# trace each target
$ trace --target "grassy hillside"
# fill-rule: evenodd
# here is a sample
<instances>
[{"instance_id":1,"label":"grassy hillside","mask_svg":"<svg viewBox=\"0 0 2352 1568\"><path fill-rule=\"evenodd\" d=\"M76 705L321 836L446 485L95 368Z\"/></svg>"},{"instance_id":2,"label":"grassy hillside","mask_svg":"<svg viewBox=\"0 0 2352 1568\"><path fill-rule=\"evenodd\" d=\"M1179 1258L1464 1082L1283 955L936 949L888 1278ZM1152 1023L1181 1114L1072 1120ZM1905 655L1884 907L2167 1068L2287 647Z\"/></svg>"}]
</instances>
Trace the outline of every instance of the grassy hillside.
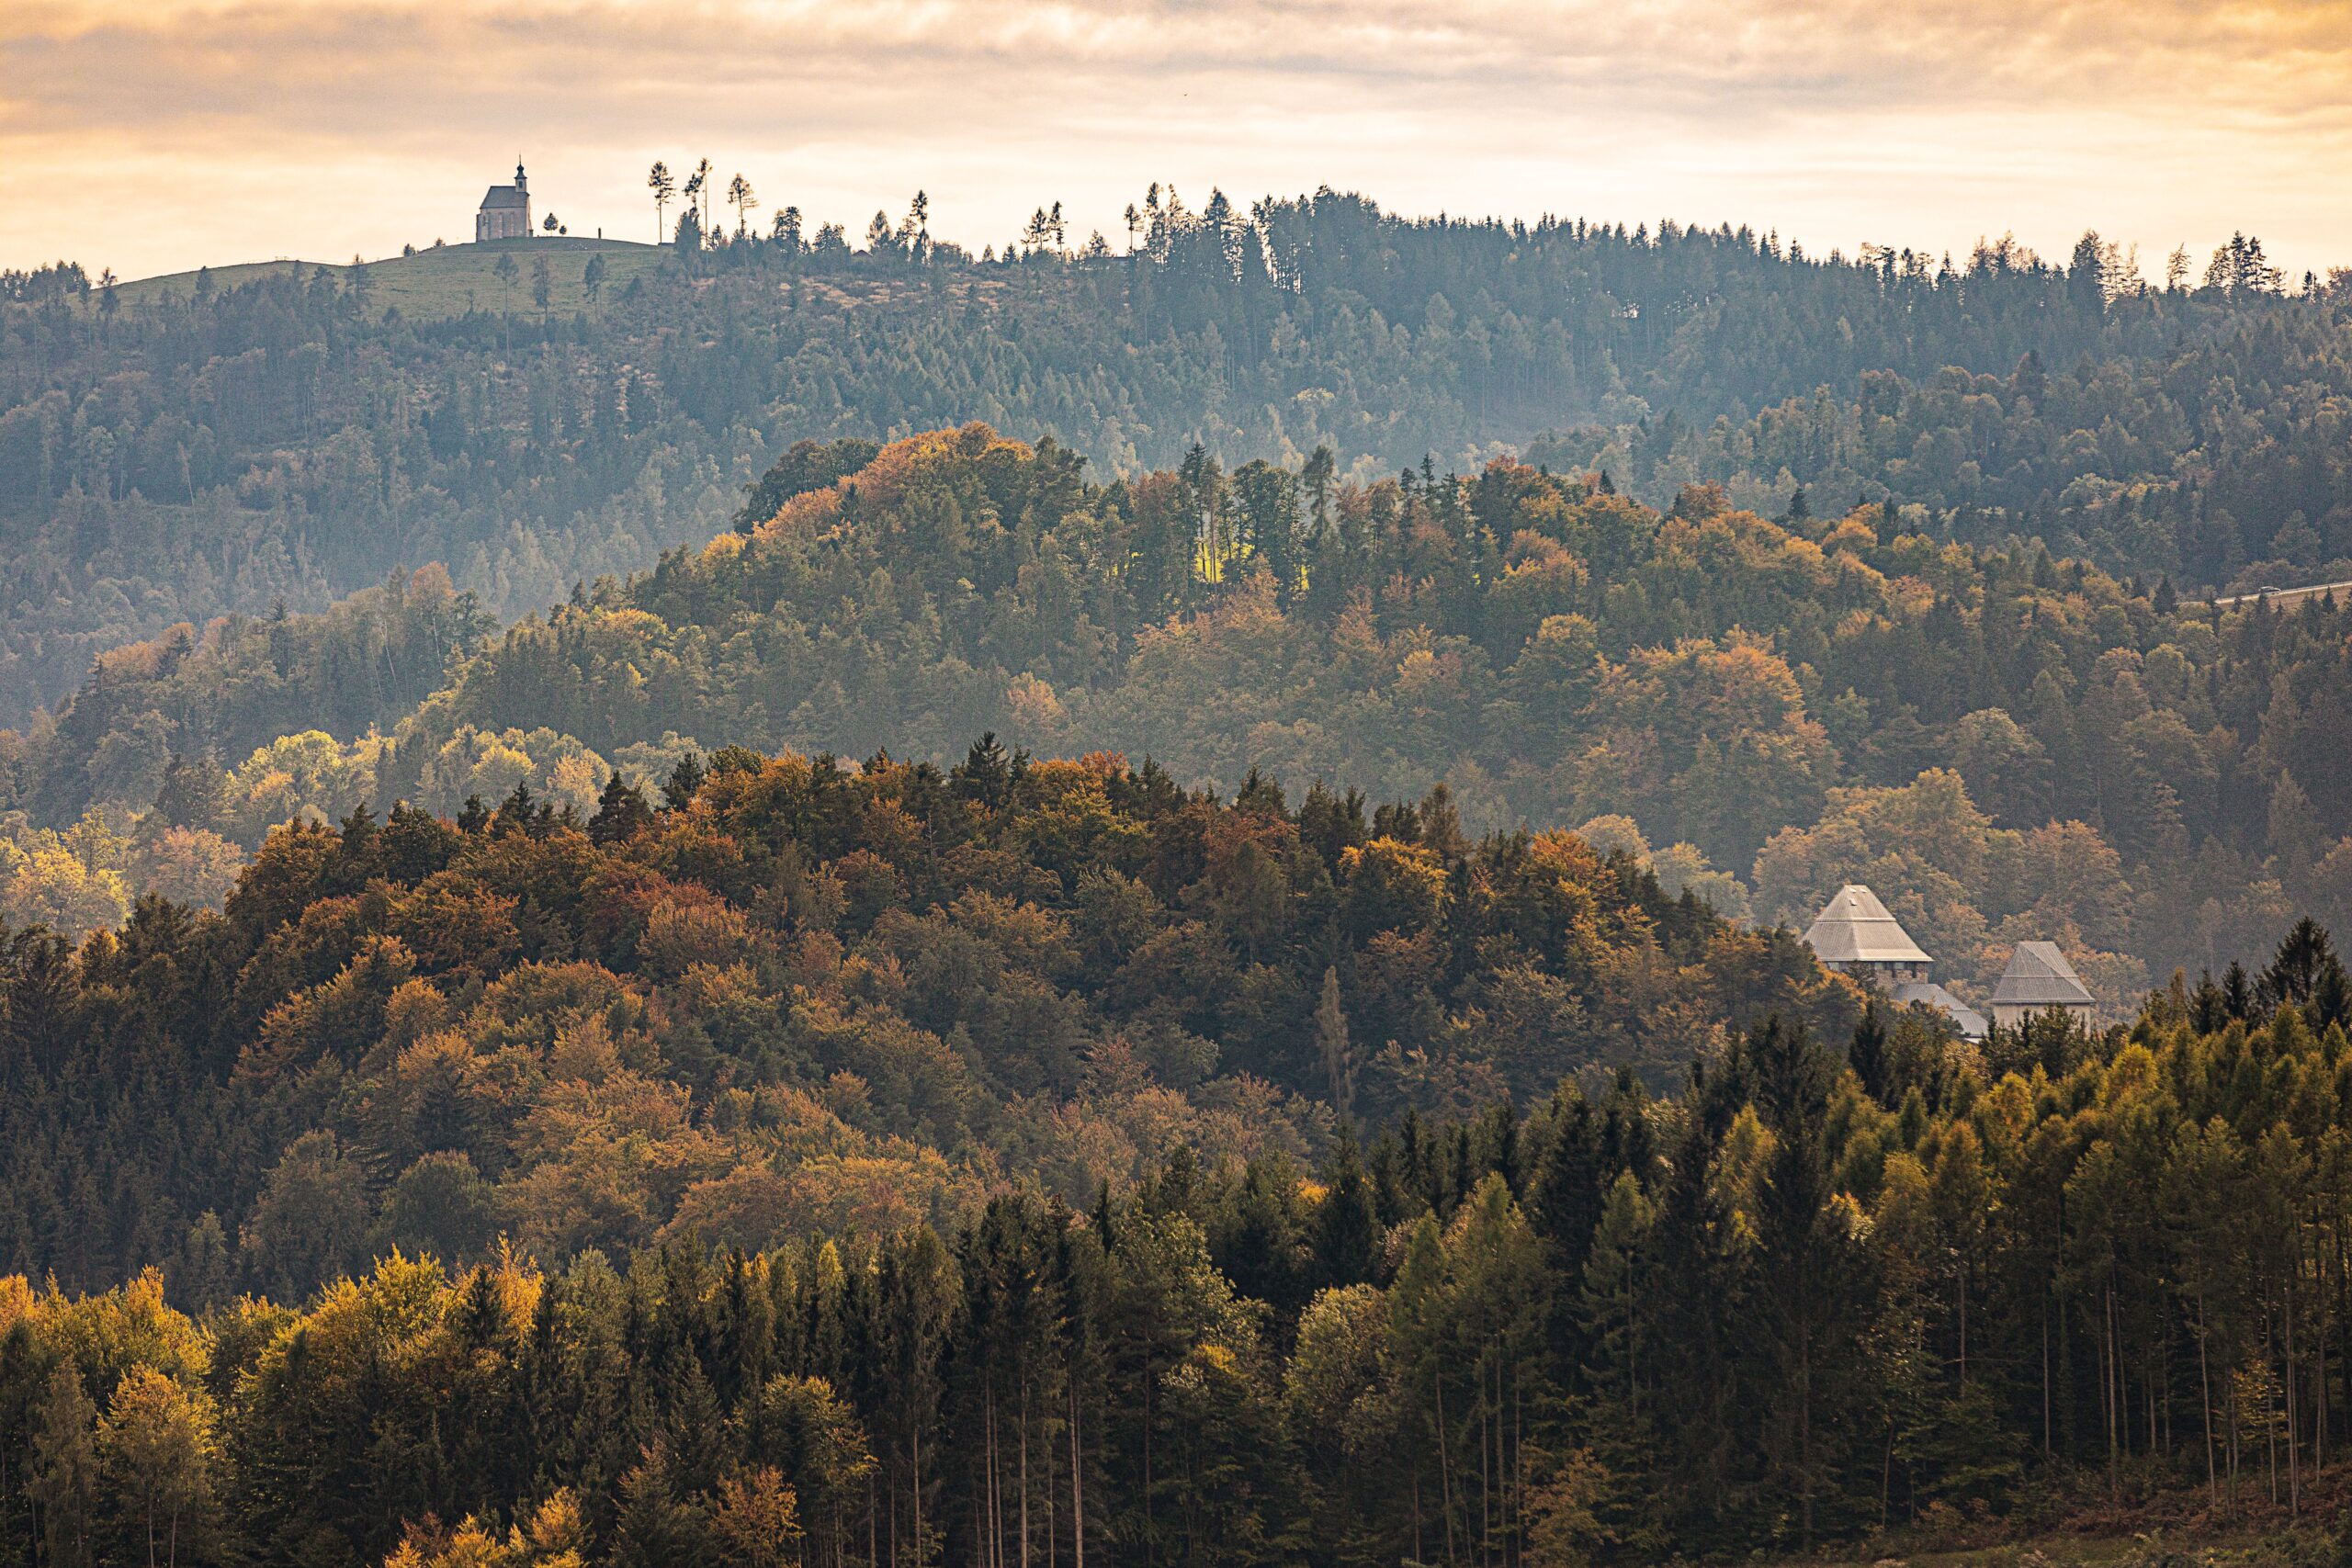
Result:
<instances>
[{"instance_id":1,"label":"grassy hillside","mask_svg":"<svg viewBox=\"0 0 2352 1568\"><path fill-rule=\"evenodd\" d=\"M245 264L209 269L213 287L227 289L275 276L293 276L327 265L347 280L356 273L364 276L365 296L373 314L397 308L404 318L431 321L461 316L473 310L526 314L537 310L533 295L535 263L545 259L549 270L550 311L570 314L588 307L582 278L591 255L605 257L606 299L616 295L633 279L651 274L668 253L661 248L629 242L566 236L496 243L447 245L353 267L346 265L288 260ZM129 282L118 289L125 306L159 302L169 293L187 299L195 293L198 273L184 272ZM500 258L512 258L515 265L511 280L498 276Z\"/></svg>"}]
</instances>

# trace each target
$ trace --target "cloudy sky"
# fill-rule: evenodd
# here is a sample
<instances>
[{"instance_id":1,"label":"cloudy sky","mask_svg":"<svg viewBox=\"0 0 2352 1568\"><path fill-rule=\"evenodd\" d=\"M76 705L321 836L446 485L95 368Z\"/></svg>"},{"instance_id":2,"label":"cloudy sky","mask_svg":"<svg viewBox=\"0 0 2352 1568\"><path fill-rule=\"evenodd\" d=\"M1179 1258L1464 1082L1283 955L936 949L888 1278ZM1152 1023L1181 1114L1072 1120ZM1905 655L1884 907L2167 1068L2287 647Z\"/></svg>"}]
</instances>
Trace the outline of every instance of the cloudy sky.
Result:
<instances>
[{"instance_id":1,"label":"cloudy sky","mask_svg":"<svg viewBox=\"0 0 2352 1568\"><path fill-rule=\"evenodd\" d=\"M2352 0L2202 6L2180 0L1566 0L1501 4L1319 0L6 0L0 6L0 266L66 255L126 276L285 254L334 262L469 234L481 188L526 157L537 202L582 232L651 237L644 174L652 158L746 174L768 210L787 202L853 229L926 188L935 233L973 246L1006 239L1035 206L1060 198L1076 227L1122 237L1118 211L1155 178L1198 204L1217 186L1238 199L1329 186L1364 190L1393 210L1754 223L1825 249L1870 242L1956 250L2003 230L2060 256L2086 226L2138 246L2152 275L2177 243L2199 254L2243 227L2294 271L2352 263Z\"/></svg>"}]
</instances>

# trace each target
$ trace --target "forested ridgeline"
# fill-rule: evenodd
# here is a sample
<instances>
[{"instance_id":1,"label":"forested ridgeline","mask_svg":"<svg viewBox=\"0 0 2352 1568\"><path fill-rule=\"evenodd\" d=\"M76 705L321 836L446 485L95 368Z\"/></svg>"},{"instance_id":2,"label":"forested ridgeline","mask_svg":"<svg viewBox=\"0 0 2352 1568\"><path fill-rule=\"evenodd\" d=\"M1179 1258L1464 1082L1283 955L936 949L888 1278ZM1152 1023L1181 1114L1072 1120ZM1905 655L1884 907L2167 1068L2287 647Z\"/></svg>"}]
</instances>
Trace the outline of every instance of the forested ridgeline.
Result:
<instances>
[{"instance_id":1,"label":"forested ridgeline","mask_svg":"<svg viewBox=\"0 0 2352 1568\"><path fill-rule=\"evenodd\" d=\"M766 474L736 531L483 640L481 612L436 572L371 590L324 617L237 621L110 655L57 718L11 744L3 787L29 824L0 839L0 911L74 932L119 922L142 888L215 907L269 825L405 799L444 814L528 786L586 817L613 773L656 785L700 742L951 761L983 730L1042 754L1152 757L1181 784L1234 794L1250 776L1345 782L1381 800L1417 800L1442 783L1467 830L1570 824L1729 915L1802 927L1844 882L1869 883L1937 959L1939 980L1980 997L2019 940L2059 941L2116 1020L2169 972L2255 964L2298 909L2352 923L2352 604L2216 609L2028 545L1977 547L1939 539L1916 513L1872 503L1837 518L1744 513L1712 486L1688 485L1663 513L1616 491L1609 476L1494 461L1465 479L1422 469L1359 485L1318 452L1294 470L1258 460L1228 472L1202 451L1173 469L1095 484L1066 448L1007 442L975 425L894 442L797 446Z\"/></svg>"},{"instance_id":2,"label":"forested ridgeline","mask_svg":"<svg viewBox=\"0 0 2352 1568\"><path fill-rule=\"evenodd\" d=\"M810 1231L872 1234L965 1214L1015 1175L1076 1204L1189 1146L1208 1163L1270 1153L1306 1160L1349 1115L1467 1114L1500 1100L1537 1100L1568 1072L1623 1067L1659 1084L1767 1010L1843 1029L1862 1001L1785 932L1744 932L1566 833L1466 840L1445 795L1377 808L1317 787L1293 805L1261 779L1225 805L1109 757L1037 762L984 741L952 771L874 758L861 768L733 750L677 765L654 801L616 778L586 818L517 790L494 809L471 801L454 822L409 807L276 830L216 914L148 898L122 928L74 945L36 927L6 936L0 1101L0 1268L92 1289L159 1263L200 1300L246 1286L296 1298L390 1245L470 1258L502 1231L547 1259L688 1235L752 1247Z\"/></svg>"},{"instance_id":3,"label":"forested ridgeline","mask_svg":"<svg viewBox=\"0 0 2352 1568\"><path fill-rule=\"evenodd\" d=\"M2059 267L2001 241L1958 260L1878 249L1825 260L1747 230L1397 219L1351 195L1188 209L1156 191L1138 214L1128 257L1040 231L980 260L880 218L859 251L841 238L686 236L662 268L603 288L586 253L516 251L529 268L445 316L404 317L375 294L385 268L428 268L454 252L125 297L65 266L0 279L0 536L13 567L0 623L0 724L62 699L101 650L224 614L310 608L435 560L501 617L552 603L574 581L636 570L719 528L765 455L801 438L899 434L972 418L1087 452L1117 475L1175 464L1196 441L1228 464L1261 456L1295 464L1326 443L1357 478L1435 457L1454 468L1550 432L1559 465L1612 466L1627 488L1662 504L1686 478L1722 479L1742 502L1777 512L1799 484L1929 508L1936 531L1980 541L2018 533L2187 584L2307 578L2352 554L2342 427L2347 364L2343 280L2304 279L2290 297L2251 240L2154 288L2093 234Z\"/></svg>"},{"instance_id":4,"label":"forested ridgeline","mask_svg":"<svg viewBox=\"0 0 2352 1568\"><path fill-rule=\"evenodd\" d=\"M533 1260L477 1238L445 1266L390 1254L319 1291L232 1298L215 1226L187 1259L100 1294L0 1282L0 1554L25 1563L260 1562L410 1568L815 1563L1626 1563L1815 1549L1907 1550L2045 1517L2066 1498L2108 1498L2110 1520L2154 1495L2207 1523L2331 1517L2343 1503L2352 1198L2352 1076L2341 967L2306 925L2253 985L2157 994L2132 1027L2096 1043L2037 1026L2029 1057L1996 1077L1976 1054L1871 1012L1831 1047L1777 1016L1709 1047L1671 1098L1651 1098L1632 1075L1459 1122L1403 1121L1372 1141L1204 1158L1181 1145L1082 1205L1015 1185L939 1224L841 1213L781 1247L704 1207L731 1247L686 1227L659 1247ZM615 1175L680 1176L645 1078L663 997L618 1027L573 1010L549 1046L542 1016L498 1007L492 985L463 1031L406 1047L501 1097L537 1077L584 1073L550 1100L628 1102L632 1131L574 1160ZM246 1229L277 1267L278 1237L359 1232L369 1158L311 1134L278 1168ZM804 1137L821 1115L765 1083L693 1096L708 1138ZM121 1016L120 948L95 938L59 1018ZM411 1098L444 1172L468 1167L467 1089ZM572 830L492 827L491 842L541 854ZM628 840L637 855L712 826L701 803L684 824ZM725 800L778 776L775 766L704 786ZM364 1122L382 1099L337 1095Z\"/></svg>"}]
</instances>

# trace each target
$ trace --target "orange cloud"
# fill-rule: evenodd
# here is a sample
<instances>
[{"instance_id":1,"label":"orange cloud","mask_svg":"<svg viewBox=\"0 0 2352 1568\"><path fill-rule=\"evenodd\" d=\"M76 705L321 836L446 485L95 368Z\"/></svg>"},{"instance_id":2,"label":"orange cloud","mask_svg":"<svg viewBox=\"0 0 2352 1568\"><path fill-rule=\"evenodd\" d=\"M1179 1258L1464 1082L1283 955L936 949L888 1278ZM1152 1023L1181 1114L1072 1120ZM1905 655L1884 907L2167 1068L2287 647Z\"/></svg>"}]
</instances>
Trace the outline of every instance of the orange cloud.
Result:
<instances>
[{"instance_id":1,"label":"orange cloud","mask_svg":"<svg viewBox=\"0 0 2352 1568\"><path fill-rule=\"evenodd\" d=\"M2162 250L2251 228L2296 267L2352 259L2352 206L2334 198L2352 155L2352 3L2232 6L2094 0L2056 7L1974 0L1869 5L1858 0L1341 4L1335 0L899 0L895 3L366 0L242 5L189 0L16 0L0 17L0 263L67 254L127 275L281 253L334 260L466 232L478 188L521 152L540 196L582 231L651 232L640 171L655 155L743 169L769 199L861 229L875 208L928 189L938 231L973 245L1003 239L1043 200L1118 237L1117 210L1156 177L1198 197L1353 186L1407 209L1754 221L1826 248L1868 240L1954 249L2005 228L2058 252L2086 225Z\"/></svg>"}]
</instances>

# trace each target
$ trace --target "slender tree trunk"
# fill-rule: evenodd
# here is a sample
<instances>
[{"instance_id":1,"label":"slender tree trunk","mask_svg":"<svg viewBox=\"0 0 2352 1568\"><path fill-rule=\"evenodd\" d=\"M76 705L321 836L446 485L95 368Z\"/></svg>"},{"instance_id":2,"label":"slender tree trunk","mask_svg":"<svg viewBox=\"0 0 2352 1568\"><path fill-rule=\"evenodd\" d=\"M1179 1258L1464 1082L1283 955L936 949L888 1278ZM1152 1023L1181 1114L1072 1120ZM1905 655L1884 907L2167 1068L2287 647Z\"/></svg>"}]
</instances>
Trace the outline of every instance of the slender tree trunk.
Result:
<instances>
[{"instance_id":1,"label":"slender tree trunk","mask_svg":"<svg viewBox=\"0 0 2352 1568\"><path fill-rule=\"evenodd\" d=\"M984 1422L986 1482L985 1494L988 1525L983 1549L991 1568L1002 1568L1001 1507L999 1485L998 1445L996 1414L991 1380L985 1383Z\"/></svg>"},{"instance_id":2,"label":"slender tree trunk","mask_svg":"<svg viewBox=\"0 0 2352 1568\"><path fill-rule=\"evenodd\" d=\"M1071 1380L1071 1412L1070 1433L1071 1486L1075 1568L1085 1568L1085 1524L1082 1486L1083 1465L1080 1424L1081 1408L1077 1378L1074 1373Z\"/></svg>"},{"instance_id":3,"label":"slender tree trunk","mask_svg":"<svg viewBox=\"0 0 2352 1568\"><path fill-rule=\"evenodd\" d=\"M1030 1486L1028 1466L1029 1434L1029 1388L1025 1377L1021 1387L1020 1406L1019 1472L1020 1499L1019 1516L1021 1568L1031 1568Z\"/></svg>"},{"instance_id":4,"label":"slender tree trunk","mask_svg":"<svg viewBox=\"0 0 2352 1568\"><path fill-rule=\"evenodd\" d=\"M1966 1264L1963 1258L1956 1269L1958 1302L1958 1374L1960 1389L1964 1394L1968 1381L1968 1283Z\"/></svg>"},{"instance_id":5,"label":"slender tree trunk","mask_svg":"<svg viewBox=\"0 0 2352 1568\"><path fill-rule=\"evenodd\" d=\"M1437 1432L1437 1446L1442 1484L1442 1506L1444 1514L1447 1558L1449 1565L1455 1561L1453 1533L1454 1515L1448 1453L1447 1431L1443 1411L1442 1372L1433 1360L1432 1371Z\"/></svg>"},{"instance_id":6,"label":"slender tree trunk","mask_svg":"<svg viewBox=\"0 0 2352 1568\"><path fill-rule=\"evenodd\" d=\"M2176 1457L2175 1438L2175 1401L2170 1373L2170 1356L2173 1346L2171 1335L2160 1328L2157 1344L2163 1432L2162 1451L2168 1461Z\"/></svg>"},{"instance_id":7,"label":"slender tree trunk","mask_svg":"<svg viewBox=\"0 0 2352 1568\"><path fill-rule=\"evenodd\" d=\"M1882 1468L1881 1529L1884 1529L1888 1522L1891 1502L1891 1485L1892 1460L1895 1443L1897 1429L1895 1423L1891 1419L1887 1425Z\"/></svg>"},{"instance_id":8,"label":"slender tree trunk","mask_svg":"<svg viewBox=\"0 0 2352 1568\"><path fill-rule=\"evenodd\" d=\"M1156 1540L1153 1521L1152 1378L1150 1359L1148 1353L1145 1359L1143 1385L1144 1409L1143 1459L1144 1464L1143 1491L1145 1552L1147 1568L1153 1562L1156 1551Z\"/></svg>"},{"instance_id":9,"label":"slender tree trunk","mask_svg":"<svg viewBox=\"0 0 2352 1568\"><path fill-rule=\"evenodd\" d=\"M1809 1555L1814 1542L1814 1512L1810 1383L1810 1337L1801 1337L1799 1371L1801 1496L1803 1550Z\"/></svg>"},{"instance_id":10,"label":"slender tree trunk","mask_svg":"<svg viewBox=\"0 0 2352 1568\"><path fill-rule=\"evenodd\" d=\"M2213 1437L2211 1424L2212 1405L2207 1325L2203 1293L2200 1289L2198 1298L2198 1340L2201 1392L2200 1411L2209 1480L2209 1500L2217 1506L2219 1497Z\"/></svg>"},{"instance_id":11,"label":"slender tree trunk","mask_svg":"<svg viewBox=\"0 0 2352 1568\"><path fill-rule=\"evenodd\" d=\"M2043 1421L2043 1441L2045 1461L2052 1456L2053 1450L2052 1370L2051 1357L2049 1301L2046 1290L2041 1303L2040 1316L2041 1361L2041 1399Z\"/></svg>"},{"instance_id":12,"label":"slender tree trunk","mask_svg":"<svg viewBox=\"0 0 2352 1568\"><path fill-rule=\"evenodd\" d=\"M1512 1367L1512 1479L1514 1500L1511 1546L1515 1563L1524 1562L1525 1503L1525 1469L1522 1420L1523 1407L1523 1386L1519 1367L1514 1357Z\"/></svg>"},{"instance_id":13,"label":"slender tree trunk","mask_svg":"<svg viewBox=\"0 0 2352 1568\"><path fill-rule=\"evenodd\" d=\"M1480 1483L1481 1537L1477 1555L1482 1565L1491 1563L1493 1540L1492 1492L1493 1469L1490 1459L1490 1441L1492 1423L1487 1395L1487 1370L1481 1367L1479 1379L1480 1384L1478 1420L1478 1436L1481 1467Z\"/></svg>"},{"instance_id":14,"label":"slender tree trunk","mask_svg":"<svg viewBox=\"0 0 2352 1568\"><path fill-rule=\"evenodd\" d=\"M2278 1497L2277 1438L2275 1415L2266 1396L2262 1416L2266 1448L2266 1482L2269 1500L2275 1504ZM2273 1345L2273 1337L2266 1310L2262 1345L2262 1352L2267 1371Z\"/></svg>"},{"instance_id":15,"label":"slender tree trunk","mask_svg":"<svg viewBox=\"0 0 2352 1568\"><path fill-rule=\"evenodd\" d=\"M2295 1275L2300 1264L2290 1266L2283 1314L2283 1362L2285 1374L2282 1392L2285 1409L2289 1465L2290 1513L2300 1513L2300 1403L2298 1397L2299 1371L2295 1351Z\"/></svg>"},{"instance_id":16,"label":"slender tree trunk","mask_svg":"<svg viewBox=\"0 0 2352 1568\"><path fill-rule=\"evenodd\" d=\"M2112 1282L2106 1287L2104 1302L2105 1312L2100 1338L2106 1386L2104 1392L2109 1456L2109 1475L2110 1498L2117 1495L2120 1485L2119 1426L2123 1414L2120 1393L2120 1348L2115 1339L2115 1307Z\"/></svg>"},{"instance_id":17,"label":"slender tree trunk","mask_svg":"<svg viewBox=\"0 0 2352 1568\"><path fill-rule=\"evenodd\" d=\"M2314 1428L2314 1480L2324 1473L2326 1462L2326 1441L2330 1410L2327 1352L2332 1327L2332 1292L2328 1269L2328 1251L2323 1235L2315 1235L2313 1247L2318 1317L2315 1338L2316 1391Z\"/></svg>"},{"instance_id":18,"label":"slender tree trunk","mask_svg":"<svg viewBox=\"0 0 2352 1568\"><path fill-rule=\"evenodd\" d=\"M2229 1427L2227 1452L2231 1481L2230 1498L2233 1515L2238 1513L2241 1459L2241 1425L2238 1409L2237 1381L2233 1375L2228 1383L2227 1414Z\"/></svg>"}]
</instances>

